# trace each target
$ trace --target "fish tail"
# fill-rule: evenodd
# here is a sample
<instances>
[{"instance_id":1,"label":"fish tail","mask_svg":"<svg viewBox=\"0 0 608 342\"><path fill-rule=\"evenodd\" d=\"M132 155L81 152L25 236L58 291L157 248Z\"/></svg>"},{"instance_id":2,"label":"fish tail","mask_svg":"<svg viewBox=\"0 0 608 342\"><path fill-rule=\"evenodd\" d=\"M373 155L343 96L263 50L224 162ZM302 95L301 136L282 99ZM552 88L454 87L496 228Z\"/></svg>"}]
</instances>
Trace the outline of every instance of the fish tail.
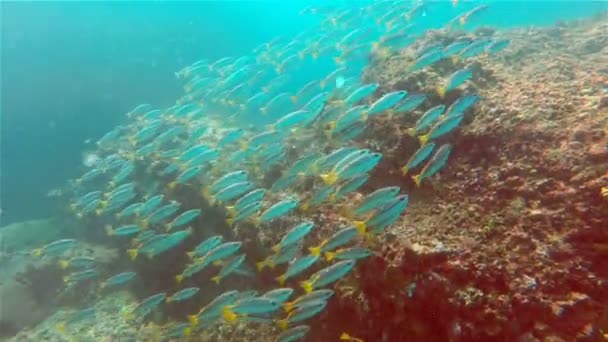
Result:
<instances>
[{"instance_id":1,"label":"fish tail","mask_svg":"<svg viewBox=\"0 0 608 342\"><path fill-rule=\"evenodd\" d=\"M286 277L285 275L281 275L281 276L275 278L280 285L282 286L284 285L286 281Z\"/></svg>"},{"instance_id":2,"label":"fish tail","mask_svg":"<svg viewBox=\"0 0 608 342\"><path fill-rule=\"evenodd\" d=\"M406 165L407 166L403 166L401 169L402 175L405 176L406 176L409 171L409 167Z\"/></svg>"},{"instance_id":3,"label":"fish tail","mask_svg":"<svg viewBox=\"0 0 608 342\"><path fill-rule=\"evenodd\" d=\"M287 312L289 312L293 310L294 304L293 302L288 302L283 304L283 309Z\"/></svg>"},{"instance_id":4,"label":"fish tail","mask_svg":"<svg viewBox=\"0 0 608 342\"><path fill-rule=\"evenodd\" d=\"M39 257L42 255L42 249L38 248L40 249L35 249L31 252L32 256Z\"/></svg>"},{"instance_id":5,"label":"fish tail","mask_svg":"<svg viewBox=\"0 0 608 342\"><path fill-rule=\"evenodd\" d=\"M313 286L314 284L310 281L304 281L300 283L301 287L303 288L306 293L311 293L313 290Z\"/></svg>"},{"instance_id":6,"label":"fish tail","mask_svg":"<svg viewBox=\"0 0 608 342\"><path fill-rule=\"evenodd\" d=\"M429 136L427 133L426 135L422 135L418 137L421 145L425 145L428 141L429 140Z\"/></svg>"},{"instance_id":7,"label":"fish tail","mask_svg":"<svg viewBox=\"0 0 608 342\"><path fill-rule=\"evenodd\" d=\"M412 137L416 135L416 129L414 128L408 128L410 129L406 129L408 130L406 131L408 135L412 136Z\"/></svg>"},{"instance_id":8,"label":"fish tail","mask_svg":"<svg viewBox=\"0 0 608 342\"><path fill-rule=\"evenodd\" d=\"M459 19L459 23L463 26L467 23L467 18L468 17L464 16Z\"/></svg>"},{"instance_id":9,"label":"fish tail","mask_svg":"<svg viewBox=\"0 0 608 342\"><path fill-rule=\"evenodd\" d=\"M198 316L196 315L188 315L187 318L189 322L191 327L194 327L198 325Z\"/></svg>"},{"instance_id":10,"label":"fish tail","mask_svg":"<svg viewBox=\"0 0 608 342\"><path fill-rule=\"evenodd\" d=\"M105 228L106 233L108 236L112 236L114 233L114 232L111 225L106 225Z\"/></svg>"},{"instance_id":11,"label":"fish tail","mask_svg":"<svg viewBox=\"0 0 608 342\"><path fill-rule=\"evenodd\" d=\"M405 14L406 21L409 21L407 22L411 21L411 14L407 13L409 14Z\"/></svg>"},{"instance_id":12,"label":"fish tail","mask_svg":"<svg viewBox=\"0 0 608 342\"><path fill-rule=\"evenodd\" d=\"M184 329L184 336L187 337L191 336L192 330L190 327L188 327Z\"/></svg>"},{"instance_id":13,"label":"fish tail","mask_svg":"<svg viewBox=\"0 0 608 342\"><path fill-rule=\"evenodd\" d=\"M319 53L315 51L316 52L312 52L312 57L313 59L317 59L319 57Z\"/></svg>"},{"instance_id":14,"label":"fish tail","mask_svg":"<svg viewBox=\"0 0 608 342\"><path fill-rule=\"evenodd\" d=\"M458 62L458 57L459 56L455 55L451 57L451 60L453 64L454 64Z\"/></svg>"},{"instance_id":15,"label":"fish tail","mask_svg":"<svg viewBox=\"0 0 608 342\"><path fill-rule=\"evenodd\" d=\"M188 252L186 253L189 258L192 259L193 259L196 254L195 252Z\"/></svg>"},{"instance_id":16,"label":"fish tail","mask_svg":"<svg viewBox=\"0 0 608 342\"><path fill-rule=\"evenodd\" d=\"M298 97L294 95L290 96L291 101L295 104L297 104L298 100Z\"/></svg>"},{"instance_id":17,"label":"fish tail","mask_svg":"<svg viewBox=\"0 0 608 342\"><path fill-rule=\"evenodd\" d=\"M233 312L232 311L229 306L225 306L227 307L224 307L223 314L224 319L228 322L232 322L236 320L238 317L238 315Z\"/></svg>"},{"instance_id":18,"label":"fish tail","mask_svg":"<svg viewBox=\"0 0 608 342\"><path fill-rule=\"evenodd\" d=\"M235 219L233 218L228 218L227 220L226 218L226 223L231 226L234 224Z\"/></svg>"},{"instance_id":19,"label":"fish tail","mask_svg":"<svg viewBox=\"0 0 608 342\"><path fill-rule=\"evenodd\" d=\"M168 188L172 190L175 189L176 185L177 187L177 183L174 181L173 181L168 184Z\"/></svg>"},{"instance_id":20,"label":"fish tail","mask_svg":"<svg viewBox=\"0 0 608 342\"><path fill-rule=\"evenodd\" d=\"M57 332L58 332L63 335L64 333L65 335L65 322L61 322L57 324L56 327Z\"/></svg>"},{"instance_id":21,"label":"fish tail","mask_svg":"<svg viewBox=\"0 0 608 342\"><path fill-rule=\"evenodd\" d=\"M178 284L181 284L184 278L184 276L180 274L181 275L176 275L175 278Z\"/></svg>"},{"instance_id":22,"label":"fish tail","mask_svg":"<svg viewBox=\"0 0 608 342\"><path fill-rule=\"evenodd\" d=\"M286 318L287 319L278 320L277 323L279 327L283 330L287 330L288 326L288 319Z\"/></svg>"},{"instance_id":23,"label":"fish tail","mask_svg":"<svg viewBox=\"0 0 608 342\"><path fill-rule=\"evenodd\" d=\"M167 302L165 303L169 303L173 302L173 301L172 297L167 297L165 301Z\"/></svg>"},{"instance_id":24,"label":"fish tail","mask_svg":"<svg viewBox=\"0 0 608 342\"><path fill-rule=\"evenodd\" d=\"M220 276L215 276L211 278L212 281L219 285L221 278Z\"/></svg>"},{"instance_id":25,"label":"fish tail","mask_svg":"<svg viewBox=\"0 0 608 342\"><path fill-rule=\"evenodd\" d=\"M353 224L356 228L360 235L365 235L367 229L366 222L364 221L354 221Z\"/></svg>"},{"instance_id":26,"label":"fish tail","mask_svg":"<svg viewBox=\"0 0 608 342\"><path fill-rule=\"evenodd\" d=\"M336 183L338 179L338 174L334 172L331 172L327 174L321 174L320 176L325 184L328 185L332 185Z\"/></svg>"},{"instance_id":27,"label":"fish tail","mask_svg":"<svg viewBox=\"0 0 608 342\"><path fill-rule=\"evenodd\" d=\"M264 261L260 261L262 262L256 262L256 267L258 270L259 271L263 270L264 266L266 266L266 262Z\"/></svg>"},{"instance_id":28,"label":"fish tail","mask_svg":"<svg viewBox=\"0 0 608 342\"><path fill-rule=\"evenodd\" d=\"M438 94L442 99L444 98L446 94L446 90L445 86L438 86L436 90Z\"/></svg>"},{"instance_id":29,"label":"fish tail","mask_svg":"<svg viewBox=\"0 0 608 342\"><path fill-rule=\"evenodd\" d=\"M319 84L322 89L324 89L326 85L326 81L325 80L321 80Z\"/></svg>"},{"instance_id":30,"label":"fish tail","mask_svg":"<svg viewBox=\"0 0 608 342\"><path fill-rule=\"evenodd\" d=\"M421 175L414 175L416 176L412 176L412 179L417 187L419 187L421 183L422 179L421 180Z\"/></svg>"},{"instance_id":31,"label":"fish tail","mask_svg":"<svg viewBox=\"0 0 608 342\"><path fill-rule=\"evenodd\" d=\"M138 250L136 249L128 249L127 252L131 259L131 260L135 260L138 254Z\"/></svg>"},{"instance_id":32,"label":"fish tail","mask_svg":"<svg viewBox=\"0 0 608 342\"><path fill-rule=\"evenodd\" d=\"M326 252L324 253L326 261L328 262L332 261L335 257L335 253L333 252Z\"/></svg>"},{"instance_id":33,"label":"fish tail","mask_svg":"<svg viewBox=\"0 0 608 342\"><path fill-rule=\"evenodd\" d=\"M321 247L310 247L309 250L313 256L317 257L320 256L321 252Z\"/></svg>"},{"instance_id":34,"label":"fish tail","mask_svg":"<svg viewBox=\"0 0 608 342\"><path fill-rule=\"evenodd\" d=\"M280 252L281 248L280 244L278 244L272 247L271 248L272 251L276 253Z\"/></svg>"},{"instance_id":35,"label":"fish tail","mask_svg":"<svg viewBox=\"0 0 608 342\"><path fill-rule=\"evenodd\" d=\"M349 341L351 339L350 335L346 333L342 333L340 336L340 340Z\"/></svg>"},{"instance_id":36,"label":"fish tail","mask_svg":"<svg viewBox=\"0 0 608 342\"><path fill-rule=\"evenodd\" d=\"M61 269L66 269L69 265L69 261L67 260L60 260L58 264Z\"/></svg>"}]
</instances>

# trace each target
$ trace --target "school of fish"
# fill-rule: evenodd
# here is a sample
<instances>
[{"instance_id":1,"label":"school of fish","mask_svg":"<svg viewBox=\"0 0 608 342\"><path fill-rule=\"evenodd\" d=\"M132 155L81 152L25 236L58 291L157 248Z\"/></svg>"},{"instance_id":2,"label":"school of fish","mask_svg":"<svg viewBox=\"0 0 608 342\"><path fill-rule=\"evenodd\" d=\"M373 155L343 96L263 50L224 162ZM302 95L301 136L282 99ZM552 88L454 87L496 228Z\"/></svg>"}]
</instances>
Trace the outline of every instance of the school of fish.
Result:
<instances>
[{"instance_id":1,"label":"school of fish","mask_svg":"<svg viewBox=\"0 0 608 342\"><path fill-rule=\"evenodd\" d=\"M162 340L186 339L211 326L242 321L276 325L278 342L302 340L311 328L305 323L322 313L335 295L332 286L355 270L357 262L375 254L366 242L384 232L401 219L410 199L397 185L372 190L359 201L352 196L367 183L373 171L383 161L383 153L360 146L370 122L381 117L396 121L407 115L418 119L408 132L418 137L420 145L412 156L403 156L401 172L419 186L439 172L448 162L452 148L443 138L459 128L465 115L481 98L476 94L465 94L452 103L428 105L429 94L411 93L406 88L379 94L380 84L359 81L371 55L388 58L415 44L425 33L411 33L416 24L432 14L432 5L426 2L380 1L364 7L306 7L300 14L318 16L320 25L293 37L278 37L255 48L248 56L197 61L174 73L183 85L184 95L170 108L158 108L142 103L126 114L127 122L104 135L96 143L100 160L79 178L70 182L71 196L68 211L91 227L99 226L109 241L124 249L126 261L133 264L117 274L104 274L92 257L70 257L70 252L81 242L68 237L33 250L31 256L58 259L67 288L86 282L95 282L105 293L140 280L136 271L140 262L149 267L169 253L190 246L184 256L185 264L173 265L175 290L150 294L124 316L134 324L144 323L152 311L184 301L200 302L200 310L162 326ZM445 59L466 60L481 56L492 56L508 46L508 41L468 38L442 45L424 46L416 51L407 73L417 73ZM308 63L327 58L336 68L324 77L295 87L289 77ZM441 99L475 77L469 66L445 75L436 95ZM271 288L240 290L224 287L227 279L241 277L244 282L266 271L276 280ZM95 306L74 312L72 318L60 323L56 329L65 334L77 334L69 329L73 322L95 319ZM317 213L329 207L351 224L321 229L332 222L319 222ZM488 6L483 5L467 11L445 25L446 31L460 28ZM274 238L272 245L236 240L236 228ZM211 288L220 289L219 295L207 303L198 299ZM265 258L250 257L251 244L265 252ZM344 332L340 340L362 341ZM213 274L201 280L203 272ZM224 220L211 219L221 214Z\"/></svg>"}]
</instances>

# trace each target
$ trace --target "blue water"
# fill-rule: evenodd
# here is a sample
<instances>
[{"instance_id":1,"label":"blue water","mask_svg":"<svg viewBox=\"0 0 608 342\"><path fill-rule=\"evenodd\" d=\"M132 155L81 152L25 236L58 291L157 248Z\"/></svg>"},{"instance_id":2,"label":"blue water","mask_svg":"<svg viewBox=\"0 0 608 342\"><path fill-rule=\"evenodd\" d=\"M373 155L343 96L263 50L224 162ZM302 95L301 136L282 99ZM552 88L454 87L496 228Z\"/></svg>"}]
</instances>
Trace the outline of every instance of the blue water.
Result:
<instances>
[{"instance_id":1,"label":"blue water","mask_svg":"<svg viewBox=\"0 0 608 342\"><path fill-rule=\"evenodd\" d=\"M275 1L237 2L219 1L213 2L32 2L2 3L1 77L1 190L2 224L20 220L51 215L55 209L53 200L45 196L48 190L63 185L67 179L82 174L81 157L83 152L93 147L84 142L90 139L95 140L120 122L124 113L139 103L151 103L158 107L171 105L182 92L173 74L176 70L201 58L215 59L246 54L254 47L279 35L294 35L314 25L316 18L298 16L299 10L311 1ZM557 20L566 20L588 16L608 7L604 1L496 1L475 24L508 27L527 25L551 25ZM429 26L439 26L456 13L450 2L432 3L427 13ZM327 66L320 62L306 74L323 74ZM462 2L459 6L470 7L476 4Z\"/></svg>"}]
</instances>

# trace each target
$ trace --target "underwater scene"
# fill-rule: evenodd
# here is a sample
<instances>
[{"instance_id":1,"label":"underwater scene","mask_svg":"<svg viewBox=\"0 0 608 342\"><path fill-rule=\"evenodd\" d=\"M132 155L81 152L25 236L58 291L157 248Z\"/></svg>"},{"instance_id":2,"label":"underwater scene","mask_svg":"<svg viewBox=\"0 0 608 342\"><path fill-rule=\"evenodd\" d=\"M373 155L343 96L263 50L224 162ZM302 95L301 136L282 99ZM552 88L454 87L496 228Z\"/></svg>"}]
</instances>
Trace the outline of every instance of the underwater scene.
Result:
<instances>
[{"instance_id":1,"label":"underwater scene","mask_svg":"<svg viewBox=\"0 0 608 342\"><path fill-rule=\"evenodd\" d=\"M416 341L608 341L608 1L412 1L0 2L2 29L1 88L0 341L316 341L387 342Z\"/></svg>"}]
</instances>

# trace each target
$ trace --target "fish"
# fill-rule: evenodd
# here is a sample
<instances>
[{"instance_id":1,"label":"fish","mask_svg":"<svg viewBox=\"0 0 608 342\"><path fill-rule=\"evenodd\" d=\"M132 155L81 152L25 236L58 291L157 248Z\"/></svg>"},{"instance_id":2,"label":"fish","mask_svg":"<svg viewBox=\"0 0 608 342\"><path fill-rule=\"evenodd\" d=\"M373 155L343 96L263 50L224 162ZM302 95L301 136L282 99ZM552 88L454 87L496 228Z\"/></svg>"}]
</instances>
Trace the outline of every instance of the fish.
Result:
<instances>
[{"instance_id":1,"label":"fish","mask_svg":"<svg viewBox=\"0 0 608 342\"><path fill-rule=\"evenodd\" d=\"M184 184L190 180L197 176L201 173L203 169L202 166L198 165L197 166L193 166L188 168L178 175L175 180L169 183L168 185L169 189L173 189L179 184Z\"/></svg>"},{"instance_id":2,"label":"fish","mask_svg":"<svg viewBox=\"0 0 608 342\"><path fill-rule=\"evenodd\" d=\"M270 298L275 300L279 302L281 304L285 302L291 297L294 292L295 291L291 288L276 288L278 289L271 290L263 294L262 297Z\"/></svg>"},{"instance_id":3,"label":"fish","mask_svg":"<svg viewBox=\"0 0 608 342\"><path fill-rule=\"evenodd\" d=\"M67 260L60 260L58 264L61 269L74 268L78 269L87 268L94 266L96 262L95 258L91 257L80 256L78 257L74 257Z\"/></svg>"},{"instance_id":4,"label":"fish","mask_svg":"<svg viewBox=\"0 0 608 342\"><path fill-rule=\"evenodd\" d=\"M291 342L300 340L306 336L310 329L310 327L306 325L300 325L291 328L283 332L277 337L276 342Z\"/></svg>"},{"instance_id":5,"label":"fish","mask_svg":"<svg viewBox=\"0 0 608 342\"><path fill-rule=\"evenodd\" d=\"M216 261L227 258L231 256L237 252L241 247L242 243L236 241L234 242L227 242L219 245L213 248L208 252L201 258L195 261L195 264L200 263L201 267L199 270ZM179 284L184 278L184 274L181 274L175 277Z\"/></svg>"},{"instance_id":6,"label":"fish","mask_svg":"<svg viewBox=\"0 0 608 342\"><path fill-rule=\"evenodd\" d=\"M354 260L344 260L323 269L314 274L307 280L300 283L301 287L305 290L306 293L310 293L314 290L328 285L340 279L346 275L352 270L356 263Z\"/></svg>"},{"instance_id":7,"label":"fish","mask_svg":"<svg viewBox=\"0 0 608 342\"><path fill-rule=\"evenodd\" d=\"M167 340L176 338L185 337L186 339L190 337L192 333L192 329L189 323L184 322L180 323L174 323L170 325L162 328L165 332L162 337Z\"/></svg>"},{"instance_id":8,"label":"fish","mask_svg":"<svg viewBox=\"0 0 608 342\"><path fill-rule=\"evenodd\" d=\"M256 263L256 267L258 271L262 271L264 267L269 266L267 267L273 268L277 265L287 263L294 259L300 250L300 244L294 244L283 249L276 254L273 254L269 256L264 260Z\"/></svg>"},{"instance_id":9,"label":"fish","mask_svg":"<svg viewBox=\"0 0 608 342\"><path fill-rule=\"evenodd\" d=\"M217 284L219 284L221 280L230 274L234 272L242 265L245 260L246 256L245 254L241 254L241 255L235 257L224 265L220 271L217 276L213 277L211 280Z\"/></svg>"},{"instance_id":10,"label":"fish","mask_svg":"<svg viewBox=\"0 0 608 342\"><path fill-rule=\"evenodd\" d=\"M358 234L357 228L353 226L349 226L341 229L328 238L322 241L321 244L315 247L310 247L309 250L312 255L319 256L325 252L330 251L347 244L353 240Z\"/></svg>"},{"instance_id":11,"label":"fish","mask_svg":"<svg viewBox=\"0 0 608 342\"><path fill-rule=\"evenodd\" d=\"M227 322L231 322L235 320L240 316L244 315L272 313L280 308L280 303L274 299L262 297L256 297L236 301L235 304L224 306L223 311L223 317Z\"/></svg>"},{"instance_id":12,"label":"fish","mask_svg":"<svg viewBox=\"0 0 608 342\"><path fill-rule=\"evenodd\" d=\"M309 293L304 294L297 298L293 301L284 303L283 308L285 311L290 312L294 309L301 306L306 303L309 302L326 301L330 299L334 295L334 291L330 289L319 289L321 290L316 290Z\"/></svg>"},{"instance_id":13,"label":"fish","mask_svg":"<svg viewBox=\"0 0 608 342\"><path fill-rule=\"evenodd\" d=\"M217 146L219 147L217 148L222 148L227 146L235 142L241 138L245 133L244 129L236 128L227 131L218 142Z\"/></svg>"},{"instance_id":14,"label":"fish","mask_svg":"<svg viewBox=\"0 0 608 342\"><path fill-rule=\"evenodd\" d=\"M415 135L413 134L419 133L427 129L432 126L435 121L444 113L446 109L446 105L438 105L431 108L424 113L417 121L414 128L410 130L410 134Z\"/></svg>"},{"instance_id":15,"label":"fish","mask_svg":"<svg viewBox=\"0 0 608 342\"><path fill-rule=\"evenodd\" d=\"M139 213L142 216L147 216L153 212L162 202L164 198L164 195L160 194L152 197L145 201L143 206L140 208Z\"/></svg>"},{"instance_id":16,"label":"fish","mask_svg":"<svg viewBox=\"0 0 608 342\"><path fill-rule=\"evenodd\" d=\"M214 202L224 203L232 201L243 195L249 191L254 187L254 183L247 181L241 182L232 184L223 189L216 193L213 197Z\"/></svg>"},{"instance_id":17,"label":"fish","mask_svg":"<svg viewBox=\"0 0 608 342\"><path fill-rule=\"evenodd\" d=\"M255 202L262 201L266 193L266 189L260 188L253 190L242 196L235 202L233 206L227 206L226 209L233 217L237 212L245 207L250 204Z\"/></svg>"},{"instance_id":18,"label":"fish","mask_svg":"<svg viewBox=\"0 0 608 342\"><path fill-rule=\"evenodd\" d=\"M298 104L305 103L321 91L320 80L313 80L302 87L295 95L291 96L291 99L294 104Z\"/></svg>"},{"instance_id":19,"label":"fish","mask_svg":"<svg viewBox=\"0 0 608 342\"><path fill-rule=\"evenodd\" d=\"M359 176L352 178L344 183L337 189L335 193L330 196L330 203L335 203L339 199L343 197L349 193L356 191L366 184L369 179L369 175L364 174Z\"/></svg>"},{"instance_id":20,"label":"fish","mask_svg":"<svg viewBox=\"0 0 608 342\"><path fill-rule=\"evenodd\" d=\"M260 107L260 113L264 116L276 113L278 111L285 110L285 108L290 108L293 103L292 103L290 94L286 92L283 92L276 95L267 102L264 107Z\"/></svg>"},{"instance_id":21,"label":"fish","mask_svg":"<svg viewBox=\"0 0 608 342\"><path fill-rule=\"evenodd\" d=\"M320 301L312 301L306 302L306 304L299 307L290 312L286 318L277 321L277 323L281 329L286 330L289 324L297 323L312 317L318 314L326 308L327 302L318 300Z\"/></svg>"},{"instance_id":22,"label":"fish","mask_svg":"<svg viewBox=\"0 0 608 342\"><path fill-rule=\"evenodd\" d=\"M191 298L197 294L200 290L198 287L191 287L180 290L171 296L167 297L165 301L168 303L176 302L180 302Z\"/></svg>"},{"instance_id":23,"label":"fish","mask_svg":"<svg viewBox=\"0 0 608 342\"><path fill-rule=\"evenodd\" d=\"M409 69L409 71L416 71L421 70L431 65L444 58L443 50L439 49L434 51L431 51L417 58L412 64Z\"/></svg>"},{"instance_id":24,"label":"fish","mask_svg":"<svg viewBox=\"0 0 608 342\"><path fill-rule=\"evenodd\" d=\"M365 116L368 109L368 107L364 105L359 105L349 109L336 120L329 122L328 127L326 134L329 137L335 134L341 133L350 127L355 123L361 120L365 120Z\"/></svg>"},{"instance_id":25,"label":"fish","mask_svg":"<svg viewBox=\"0 0 608 342\"><path fill-rule=\"evenodd\" d=\"M280 118L276 122L269 126L269 129L275 131L277 130L282 131L288 131L294 129L299 125L308 122L311 116L311 112L307 110L297 110L299 111L292 112Z\"/></svg>"},{"instance_id":26,"label":"fish","mask_svg":"<svg viewBox=\"0 0 608 342\"><path fill-rule=\"evenodd\" d=\"M353 224L357 229L361 235L366 234L369 228L373 228L373 233L378 233L384 230L388 226L396 221L404 211L406 209L409 202L409 196L405 194L396 197L386 204L380 210L376 212L374 216L365 221L354 221Z\"/></svg>"},{"instance_id":27,"label":"fish","mask_svg":"<svg viewBox=\"0 0 608 342\"><path fill-rule=\"evenodd\" d=\"M367 195L355 210L352 214L347 214L346 217L360 217L380 208L395 198L400 192L400 188L396 186L391 186L375 190L375 191Z\"/></svg>"},{"instance_id":28,"label":"fish","mask_svg":"<svg viewBox=\"0 0 608 342\"><path fill-rule=\"evenodd\" d=\"M227 173L212 183L209 190L209 194L214 194L227 187L230 185L247 181L249 176L248 172L244 170L238 170Z\"/></svg>"},{"instance_id":29,"label":"fish","mask_svg":"<svg viewBox=\"0 0 608 342\"><path fill-rule=\"evenodd\" d=\"M142 220L141 223L142 228L146 229L150 224L155 225L153 224L158 224L172 216L178 211L181 206L181 204L175 201L173 201L168 204L159 208L153 212L147 217Z\"/></svg>"},{"instance_id":30,"label":"fish","mask_svg":"<svg viewBox=\"0 0 608 342\"><path fill-rule=\"evenodd\" d=\"M231 290L221 294L205 306L195 315L190 315L187 317L191 327L197 327L201 321L211 320L215 318L219 318L221 316L223 307L227 305L231 305L237 300L240 293L236 290Z\"/></svg>"},{"instance_id":31,"label":"fish","mask_svg":"<svg viewBox=\"0 0 608 342\"><path fill-rule=\"evenodd\" d=\"M367 98L375 93L379 86L379 83L373 83L369 84L366 84L359 87L349 94L349 96L343 102L348 106L352 106Z\"/></svg>"},{"instance_id":32,"label":"fish","mask_svg":"<svg viewBox=\"0 0 608 342\"><path fill-rule=\"evenodd\" d=\"M373 255L373 252L365 248L354 247L350 248L340 249L333 252L324 252L325 260L329 262L335 259L342 260L355 260L365 258L369 256Z\"/></svg>"},{"instance_id":33,"label":"fish","mask_svg":"<svg viewBox=\"0 0 608 342\"><path fill-rule=\"evenodd\" d=\"M222 243L223 239L222 235L215 235L208 238L197 245L193 251L186 253L192 259L196 257L201 257L203 256L212 249L216 247Z\"/></svg>"},{"instance_id":34,"label":"fish","mask_svg":"<svg viewBox=\"0 0 608 342\"><path fill-rule=\"evenodd\" d=\"M73 248L77 245L77 240L73 239L60 239L62 240L57 240L46 245L41 248L35 249L31 252L31 255L36 257L47 256L56 256L61 255Z\"/></svg>"},{"instance_id":35,"label":"fish","mask_svg":"<svg viewBox=\"0 0 608 342\"><path fill-rule=\"evenodd\" d=\"M423 169L419 174L412 177L413 180L416 186L420 186L421 182L425 179L432 176L444 167L448 159L451 152L451 145L447 144L444 144L437 150L433 156L427 163Z\"/></svg>"},{"instance_id":36,"label":"fish","mask_svg":"<svg viewBox=\"0 0 608 342\"><path fill-rule=\"evenodd\" d=\"M174 228L180 227L186 225L190 223L200 215L201 211L200 209L193 209L186 211L177 216L174 220L166 225L166 230L168 231Z\"/></svg>"},{"instance_id":37,"label":"fish","mask_svg":"<svg viewBox=\"0 0 608 342\"><path fill-rule=\"evenodd\" d=\"M394 91L384 95L373 103L372 104L367 111L364 112L366 116L371 116L379 114L383 112L392 108L398 103L407 95L407 91L402 90L398 91Z\"/></svg>"},{"instance_id":38,"label":"fish","mask_svg":"<svg viewBox=\"0 0 608 342\"><path fill-rule=\"evenodd\" d=\"M305 271L315 264L319 259L319 257L314 255L307 255L298 258L290 262L289 266L286 272L282 275L276 278L276 279L282 287L286 280L295 276Z\"/></svg>"},{"instance_id":39,"label":"fish","mask_svg":"<svg viewBox=\"0 0 608 342\"><path fill-rule=\"evenodd\" d=\"M382 153L365 153L341 167L337 168L336 167L330 172L326 174L321 174L320 176L326 185L333 185L339 180L345 180L367 173L376 167L382 157Z\"/></svg>"},{"instance_id":40,"label":"fish","mask_svg":"<svg viewBox=\"0 0 608 342\"><path fill-rule=\"evenodd\" d=\"M250 204L241 209L242 210L237 211L233 218L228 218L225 222L229 225L233 225L240 222L245 220L255 215L262 207L263 203L262 201L258 201Z\"/></svg>"},{"instance_id":41,"label":"fish","mask_svg":"<svg viewBox=\"0 0 608 342\"><path fill-rule=\"evenodd\" d=\"M402 173L405 177L409 171L417 166L421 163L428 158L433 151L435 147L435 143L430 143L428 144L424 144L411 156L406 165L401 168Z\"/></svg>"},{"instance_id":42,"label":"fish","mask_svg":"<svg viewBox=\"0 0 608 342\"><path fill-rule=\"evenodd\" d=\"M278 244L272 247L273 252L278 253L283 249L294 244L298 243L311 232L314 227L314 223L309 221L305 221L297 225L288 231L281 240Z\"/></svg>"},{"instance_id":43,"label":"fish","mask_svg":"<svg viewBox=\"0 0 608 342\"><path fill-rule=\"evenodd\" d=\"M136 273L134 272L128 271L130 272L125 272L114 275L107 279L103 282L101 284L101 288L103 289L105 288L117 286L125 284L131 281L136 277Z\"/></svg>"},{"instance_id":44,"label":"fish","mask_svg":"<svg viewBox=\"0 0 608 342\"><path fill-rule=\"evenodd\" d=\"M271 221L275 219L286 215L292 211L298 206L299 202L297 199L288 199L277 202L263 212L259 217L257 221L260 223L263 223Z\"/></svg>"},{"instance_id":45,"label":"fish","mask_svg":"<svg viewBox=\"0 0 608 342\"><path fill-rule=\"evenodd\" d=\"M489 55L492 55L497 53L508 47L510 44L510 40L506 39L502 39L500 40L493 41L485 48L485 52Z\"/></svg>"},{"instance_id":46,"label":"fish","mask_svg":"<svg viewBox=\"0 0 608 342\"><path fill-rule=\"evenodd\" d=\"M458 54L463 50L469 45L471 44L471 40L458 40L447 46L443 49L444 58L452 57L453 56Z\"/></svg>"},{"instance_id":47,"label":"fish","mask_svg":"<svg viewBox=\"0 0 608 342\"><path fill-rule=\"evenodd\" d=\"M141 229L138 225L134 224L129 224L131 225L126 225L119 227L118 228L114 230L110 225L106 225L106 232L108 236L129 236L137 234L141 231Z\"/></svg>"},{"instance_id":48,"label":"fish","mask_svg":"<svg viewBox=\"0 0 608 342\"><path fill-rule=\"evenodd\" d=\"M445 117L459 116L465 113L465 112L479 101L479 96L476 94L466 94L458 99L447 109L445 113Z\"/></svg>"},{"instance_id":49,"label":"fish","mask_svg":"<svg viewBox=\"0 0 608 342\"><path fill-rule=\"evenodd\" d=\"M96 269L88 269L81 271L72 273L64 277L63 278L64 283L69 284L79 283L79 282L92 279L92 278L96 278L99 274Z\"/></svg>"},{"instance_id":50,"label":"fish","mask_svg":"<svg viewBox=\"0 0 608 342\"><path fill-rule=\"evenodd\" d=\"M140 211L143 207L145 203L139 202L130 205L126 207L120 212L115 215L116 219L121 219L128 218L135 215L138 215Z\"/></svg>"},{"instance_id":51,"label":"fish","mask_svg":"<svg viewBox=\"0 0 608 342\"><path fill-rule=\"evenodd\" d=\"M458 127L464 118L463 114L458 116L454 116L446 117L436 123L431 129L428 134L423 135L419 136L420 145L424 145L430 140L436 139L444 135L449 133Z\"/></svg>"},{"instance_id":52,"label":"fish","mask_svg":"<svg viewBox=\"0 0 608 342\"><path fill-rule=\"evenodd\" d=\"M472 78L473 74L470 67L466 67L453 73L446 81L446 82L437 88L437 92L440 98L444 98L447 92L453 90L468 80Z\"/></svg>"},{"instance_id":53,"label":"fish","mask_svg":"<svg viewBox=\"0 0 608 342\"><path fill-rule=\"evenodd\" d=\"M344 341L357 342L366 342L362 339L351 336L347 333L343 332L340 336L340 340ZM454 5L458 0L453 0L454 2L453 1Z\"/></svg>"}]
</instances>

